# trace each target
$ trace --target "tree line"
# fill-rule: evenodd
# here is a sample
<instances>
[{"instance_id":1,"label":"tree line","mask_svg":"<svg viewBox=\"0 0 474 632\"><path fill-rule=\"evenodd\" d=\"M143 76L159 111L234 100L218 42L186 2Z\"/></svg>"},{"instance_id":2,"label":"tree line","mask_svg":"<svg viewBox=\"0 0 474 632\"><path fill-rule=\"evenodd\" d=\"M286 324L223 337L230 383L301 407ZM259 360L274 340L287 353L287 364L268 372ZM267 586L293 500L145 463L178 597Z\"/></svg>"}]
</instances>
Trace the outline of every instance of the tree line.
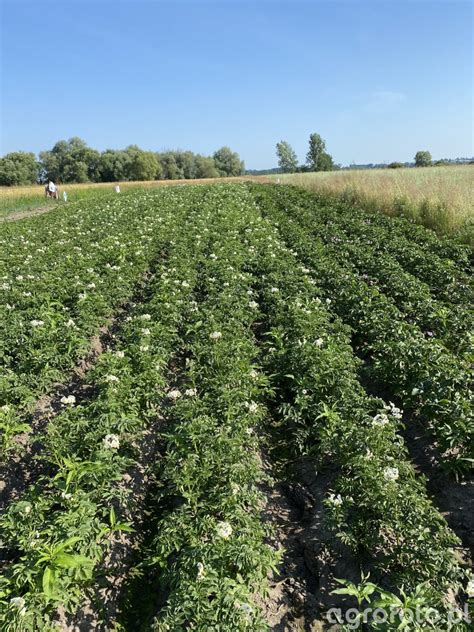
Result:
<instances>
[{"instance_id":1,"label":"tree line","mask_svg":"<svg viewBox=\"0 0 474 632\"><path fill-rule=\"evenodd\" d=\"M315 171L328 171L341 169L341 166L335 164L331 155L326 152L326 143L318 133L312 133L309 138L309 145L305 164L299 166L297 156L290 144L286 141L282 140L276 144L276 152L278 160L279 170L288 173ZM414 157L414 163L415 167L439 166L449 164L448 160L439 160L434 162L430 152L426 150L419 150ZM410 165L399 162L393 162L385 166L393 169L406 167Z\"/></svg>"},{"instance_id":2,"label":"tree line","mask_svg":"<svg viewBox=\"0 0 474 632\"><path fill-rule=\"evenodd\" d=\"M196 154L191 151L169 150L160 152L146 151L135 145L131 145L121 150L108 149L100 152L90 147L81 138L75 137L68 140L60 140L49 150L40 152L38 160L34 153L18 151L7 154L0 159L0 185L9 186L42 183L52 180L58 183L74 183L188 179L210 178L242 175L245 171L244 164L237 153L225 146L219 149L211 156Z\"/></svg>"},{"instance_id":3,"label":"tree line","mask_svg":"<svg viewBox=\"0 0 474 632\"><path fill-rule=\"evenodd\" d=\"M326 150L326 143L318 133L312 133L309 138L309 144L305 164L299 166L297 155L289 143L283 140L276 144L276 152L280 169L284 172L290 173L299 172L324 171L329 171L339 169L340 165L335 165L332 156Z\"/></svg>"}]
</instances>

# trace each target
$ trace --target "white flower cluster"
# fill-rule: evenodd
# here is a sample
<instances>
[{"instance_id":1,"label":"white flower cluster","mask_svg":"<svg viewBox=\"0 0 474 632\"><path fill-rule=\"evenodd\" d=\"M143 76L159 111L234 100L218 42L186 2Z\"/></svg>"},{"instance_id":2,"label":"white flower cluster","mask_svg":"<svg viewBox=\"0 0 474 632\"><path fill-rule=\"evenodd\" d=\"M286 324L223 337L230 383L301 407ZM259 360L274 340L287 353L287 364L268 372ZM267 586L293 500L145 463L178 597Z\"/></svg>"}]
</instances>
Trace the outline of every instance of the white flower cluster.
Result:
<instances>
[{"instance_id":1,"label":"white flower cluster","mask_svg":"<svg viewBox=\"0 0 474 632\"><path fill-rule=\"evenodd\" d=\"M203 580L205 576L205 568L203 563L202 562L198 562L197 565L197 575L196 579L199 581Z\"/></svg>"},{"instance_id":2,"label":"white flower cluster","mask_svg":"<svg viewBox=\"0 0 474 632\"><path fill-rule=\"evenodd\" d=\"M397 407L391 402L389 402L389 404L384 406L385 410L389 411L389 412L393 417L397 419L401 419L403 415L403 410Z\"/></svg>"},{"instance_id":3,"label":"white flower cluster","mask_svg":"<svg viewBox=\"0 0 474 632\"><path fill-rule=\"evenodd\" d=\"M182 394L178 389L173 389L167 393L167 397L174 402L176 402L180 397L181 399Z\"/></svg>"},{"instance_id":4,"label":"white flower cluster","mask_svg":"<svg viewBox=\"0 0 474 632\"><path fill-rule=\"evenodd\" d=\"M390 421L388 417L385 413L380 413L375 416L372 421L372 425L375 426L383 426L387 425L391 422Z\"/></svg>"},{"instance_id":5,"label":"white flower cluster","mask_svg":"<svg viewBox=\"0 0 474 632\"><path fill-rule=\"evenodd\" d=\"M252 401L253 402L247 402L246 401L245 406L247 409L251 414L255 414L258 410L258 405L257 403Z\"/></svg>"},{"instance_id":6,"label":"white flower cluster","mask_svg":"<svg viewBox=\"0 0 474 632\"><path fill-rule=\"evenodd\" d=\"M249 302L249 307L252 309L256 309L258 308L258 304L257 302L252 300L252 301Z\"/></svg>"},{"instance_id":7,"label":"white flower cluster","mask_svg":"<svg viewBox=\"0 0 474 632\"><path fill-rule=\"evenodd\" d=\"M219 331L215 331L210 334L210 339L215 341L221 339L222 337L222 333Z\"/></svg>"},{"instance_id":8,"label":"white flower cluster","mask_svg":"<svg viewBox=\"0 0 474 632\"><path fill-rule=\"evenodd\" d=\"M341 506L343 502L341 495L337 494L330 493L328 497L328 500L332 505L337 506Z\"/></svg>"},{"instance_id":9,"label":"white flower cluster","mask_svg":"<svg viewBox=\"0 0 474 632\"><path fill-rule=\"evenodd\" d=\"M117 376L110 374L105 376L105 381L109 383L114 383L119 382L119 378Z\"/></svg>"},{"instance_id":10,"label":"white flower cluster","mask_svg":"<svg viewBox=\"0 0 474 632\"><path fill-rule=\"evenodd\" d=\"M39 327L44 325L44 322L45 321L41 320L34 319L30 321L30 325L33 327Z\"/></svg>"},{"instance_id":11,"label":"white flower cluster","mask_svg":"<svg viewBox=\"0 0 474 632\"><path fill-rule=\"evenodd\" d=\"M26 615L26 603L24 598L22 597L14 597L10 599L10 604L14 609L18 610L18 614L22 616Z\"/></svg>"},{"instance_id":12,"label":"white flower cluster","mask_svg":"<svg viewBox=\"0 0 474 632\"><path fill-rule=\"evenodd\" d=\"M60 401L62 404L67 405L74 405L76 401L76 399L74 395L70 395L68 396L63 396Z\"/></svg>"},{"instance_id":13,"label":"white flower cluster","mask_svg":"<svg viewBox=\"0 0 474 632\"><path fill-rule=\"evenodd\" d=\"M466 592L469 598L474 598L474 578L471 578L468 582L467 586L466 587Z\"/></svg>"},{"instance_id":14,"label":"white flower cluster","mask_svg":"<svg viewBox=\"0 0 474 632\"><path fill-rule=\"evenodd\" d=\"M399 472L398 468L394 467L388 467L384 469L383 474L385 480L390 481L392 482L397 480L399 477Z\"/></svg>"},{"instance_id":15,"label":"white flower cluster","mask_svg":"<svg viewBox=\"0 0 474 632\"><path fill-rule=\"evenodd\" d=\"M103 442L103 444L106 449L111 449L115 450L119 449L120 445L120 440L118 435L114 434L108 434L104 437Z\"/></svg>"},{"instance_id":16,"label":"white flower cluster","mask_svg":"<svg viewBox=\"0 0 474 632\"><path fill-rule=\"evenodd\" d=\"M233 530L231 526L228 522L224 521L222 521L217 524L216 530L217 536L224 539L228 539L231 535Z\"/></svg>"},{"instance_id":17,"label":"white flower cluster","mask_svg":"<svg viewBox=\"0 0 474 632\"><path fill-rule=\"evenodd\" d=\"M185 395L191 397L193 397L197 395L197 389L195 388L185 389Z\"/></svg>"}]
</instances>

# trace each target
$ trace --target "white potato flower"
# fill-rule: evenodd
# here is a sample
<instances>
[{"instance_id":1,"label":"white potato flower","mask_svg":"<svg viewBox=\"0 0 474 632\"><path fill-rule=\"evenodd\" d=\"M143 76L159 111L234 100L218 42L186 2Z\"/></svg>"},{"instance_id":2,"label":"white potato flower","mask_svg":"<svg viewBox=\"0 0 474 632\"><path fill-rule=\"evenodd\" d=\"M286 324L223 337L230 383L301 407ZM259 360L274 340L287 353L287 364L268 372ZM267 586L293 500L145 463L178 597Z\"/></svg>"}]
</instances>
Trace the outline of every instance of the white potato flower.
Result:
<instances>
[{"instance_id":1,"label":"white potato flower","mask_svg":"<svg viewBox=\"0 0 474 632\"><path fill-rule=\"evenodd\" d=\"M217 534L220 538L227 539L231 536L232 532L233 531L231 526L228 522L224 521L222 521L217 524L216 531Z\"/></svg>"},{"instance_id":2,"label":"white potato flower","mask_svg":"<svg viewBox=\"0 0 474 632\"><path fill-rule=\"evenodd\" d=\"M67 405L74 405L76 401L76 399L74 395L70 395L68 396L63 396L60 401L62 404Z\"/></svg>"},{"instance_id":3,"label":"white potato flower","mask_svg":"<svg viewBox=\"0 0 474 632\"><path fill-rule=\"evenodd\" d=\"M201 581L205 576L205 568L203 563L202 562L198 562L197 565L197 575L196 579L199 581Z\"/></svg>"},{"instance_id":4,"label":"white potato flower","mask_svg":"<svg viewBox=\"0 0 474 632\"><path fill-rule=\"evenodd\" d=\"M258 410L258 405L257 403L252 401L253 402L246 402L245 405L248 410L251 414L255 414Z\"/></svg>"},{"instance_id":5,"label":"white potato flower","mask_svg":"<svg viewBox=\"0 0 474 632\"><path fill-rule=\"evenodd\" d=\"M105 376L105 381L110 383L119 382L119 378L117 376L110 374Z\"/></svg>"},{"instance_id":6,"label":"white potato flower","mask_svg":"<svg viewBox=\"0 0 474 632\"><path fill-rule=\"evenodd\" d=\"M215 331L210 334L210 339L214 340L218 340L222 338L222 333L219 331Z\"/></svg>"},{"instance_id":7,"label":"white potato flower","mask_svg":"<svg viewBox=\"0 0 474 632\"><path fill-rule=\"evenodd\" d=\"M380 413L382 414L378 414L373 418L372 423L373 426L384 426L390 423L389 419L385 413Z\"/></svg>"},{"instance_id":8,"label":"white potato flower","mask_svg":"<svg viewBox=\"0 0 474 632\"><path fill-rule=\"evenodd\" d=\"M332 493L328 495L328 501L335 506L341 506L343 502L341 495L338 494L336 495Z\"/></svg>"},{"instance_id":9,"label":"white potato flower","mask_svg":"<svg viewBox=\"0 0 474 632\"><path fill-rule=\"evenodd\" d=\"M12 597L10 600L10 605L14 608L18 610L20 615L22 615L26 614L26 603L24 598L22 597Z\"/></svg>"},{"instance_id":10,"label":"white potato flower","mask_svg":"<svg viewBox=\"0 0 474 632\"><path fill-rule=\"evenodd\" d=\"M103 444L105 448L110 449L119 449L120 445L120 440L118 435L114 434L107 434L104 438L103 440Z\"/></svg>"},{"instance_id":11,"label":"white potato flower","mask_svg":"<svg viewBox=\"0 0 474 632\"><path fill-rule=\"evenodd\" d=\"M385 468L383 473L385 480L390 481L396 481L399 477L399 472L398 468L394 467L389 467Z\"/></svg>"},{"instance_id":12,"label":"white potato flower","mask_svg":"<svg viewBox=\"0 0 474 632\"><path fill-rule=\"evenodd\" d=\"M318 338L315 342L315 346L320 347L322 347L324 343L324 342L323 338Z\"/></svg>"},{"instance_id":13,"label":"white potato flower","mask_svg":"<svg viewBox=\"0 0 474 632\"><path fill-rule=\"evenodd\" d=\"M185 389L185 395L191 397L193 397L197 395L197 389L195 388Z\"/></svg>"},{"instance_id":14,"label":"white potato flower","mask_svg":"<svg viewBox=\"0 0 474 632\"><path fill-rule=\"evenodd\" d=\"M471 578L468 582L467 586L466 587L466 592L469 598L474 598L474 578Z\"/></svg>"},{"instance_id":15,"label":"white potato flower","mask_svg":"<svg viewBox=\"0 0 474 632\"><path fill-rule=\"evenodd\" d=\"M168 398L175 402L182 396L181 392L177 389L176 389L169 391L167 395Z\"/></svg>"},{"instance_id":16,"label":"white potato flower","mask_svg":"<svg viewBox=\"0 0 474 632\"><path fill-rule=\"evenodd\" d=\"M42 320L40 320L34 319L30 321L31 326L34 327L39 327L44 325L44 321Z\"/></svg>"}]
</instances>

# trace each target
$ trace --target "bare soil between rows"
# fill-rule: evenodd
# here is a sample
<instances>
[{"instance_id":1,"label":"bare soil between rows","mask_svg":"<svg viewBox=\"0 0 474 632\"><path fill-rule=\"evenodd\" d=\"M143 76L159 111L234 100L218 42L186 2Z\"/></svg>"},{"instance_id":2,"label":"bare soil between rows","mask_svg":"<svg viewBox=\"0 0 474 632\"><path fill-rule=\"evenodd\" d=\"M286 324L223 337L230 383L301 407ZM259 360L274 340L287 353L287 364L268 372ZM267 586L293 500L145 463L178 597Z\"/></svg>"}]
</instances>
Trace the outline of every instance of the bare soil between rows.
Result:
<instances>
[{"instance_id":1,"label":"bare soil between rows","mask_svg":"<svg viewBox=\"0 0 474 632\"><path fill-rule=\"evenodd\" d=\"M28 210L20 211L14 211L4 216L0 216L0 222L8 222L15 221L41 215L58 208L57 204L48 206L40 207Z\"/></svg>"}]
</instances>

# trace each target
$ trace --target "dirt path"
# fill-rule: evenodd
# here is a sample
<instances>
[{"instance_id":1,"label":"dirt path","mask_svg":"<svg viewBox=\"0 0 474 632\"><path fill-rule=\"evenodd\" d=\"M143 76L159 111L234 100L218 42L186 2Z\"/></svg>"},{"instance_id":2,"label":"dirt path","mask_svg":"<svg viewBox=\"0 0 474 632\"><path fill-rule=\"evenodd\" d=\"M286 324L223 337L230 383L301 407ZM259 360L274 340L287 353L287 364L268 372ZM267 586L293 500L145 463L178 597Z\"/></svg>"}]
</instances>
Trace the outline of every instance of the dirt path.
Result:
<instances>
[{"instance_id":1,"label":"dirt path","mask_svg":"<svg viewBox=\"0 0 474 632\"><path fill-rule=\"evenodd\" d=\"M27 218L32 217L46 213L58 207L59 206L53 205L48 206L40 207L28 210L20 211L15 211L0 217L0 222L4 222L15 221Z\"/></svg>"},{"instance_id":2,"label":"dirt path","mask_svg":"<svg viewBox=\"0 0 474 632\"><path fill-rule=\"evenodd\" d=\"M310 465L301 464L290 478L295 480L281 480L279 476L275 479L272 465L267 456L261 455L261 463L263 470L268 478L261 488L266 500L261 518L272 527L273 532L269 543L272 547L283 549L283 556L276 572L269 577L269 590L267 595L257 601L264 613L265 619L273 632L340 632L341 628L338 624L330 624L324 613L333 606L347 606L347 598L332 595L331 591L338 586L334 578L341 577L358 580L359 568L352 556L344 547L340 548L323 526L324 494L332 475L318 475Z\"/></svg>"}]
</instances>

